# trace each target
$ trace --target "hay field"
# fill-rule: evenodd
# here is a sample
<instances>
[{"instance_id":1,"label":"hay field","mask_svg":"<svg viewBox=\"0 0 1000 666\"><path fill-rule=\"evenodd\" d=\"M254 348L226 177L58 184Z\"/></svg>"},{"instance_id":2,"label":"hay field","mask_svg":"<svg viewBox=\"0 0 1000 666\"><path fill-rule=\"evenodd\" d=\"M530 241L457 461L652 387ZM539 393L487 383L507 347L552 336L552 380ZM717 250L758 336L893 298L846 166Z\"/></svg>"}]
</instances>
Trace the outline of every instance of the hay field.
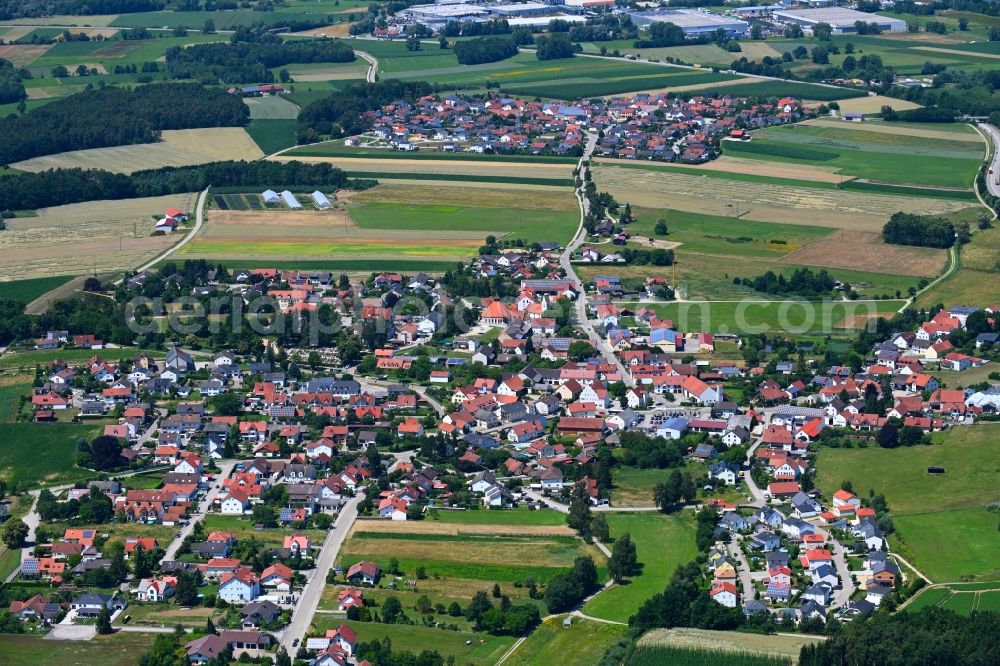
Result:
<instances>
[{"instance_id":1,"label":"hay field","mask_svg":"<svg viewBox=\"0 0 1000 666\"><path fill-rule=\"evenodd\" d=\"M250 109L250 119L264 119L268 120L281 119L296 119L300 109L296 104L280 96L272 95L263 97L252 97L243 99L244 104Z\"/></svg>"},{"instance_id":2,"label":"hay field","mask_svg":"<svg viewBox=\"0 0 1000 666\"><path fill-rule=\"evenodd\" d=\"M338 37L349 37L349 23L344 22L293 33L294 35L313 36ZM353 13L367 11L363 8L350 8L337 13Z\"/></svg>"},{"instance_id":3,"label":"hay field","mask_svg":"<svg viewBox=\"0 0 1000 666\"><path fill-rule=\"evenodd\" d=\"M282 161L298 161L310 163L327 162L348 172L369 172L375 174L379 172L421 174L431 172L439 174L512 177L561 179L572 178L574 163L514 162L451 159L445 160L414 160L387 158L290 156L282 155L271 159Z\"/></svg>"},{"instance_id":4,"label":"hay field","mask_svg":"<svg viewBox=\"0 0 1000 666\"><path fill-rule=\"evenodd\" d=\"M5 45L0 45L0 57L9 61L16 67L23 67L28 65L41 56L53 46L51 45L42 44L32 45L19 45L7 44ZM13 34L21 29L14 28L4 36L6 40L12 40L22 36Z\"/></svg>"},{"instance_id":5,"label":"hay field","mask_svg":"<svg viewBox=\"0 0 1000 666\"><path fill-rule=\"evenodd\" d=\"M765 175L770 177L830 183L840 183L844 177L836 173L834 168L817 165L797 165L776 163L773 168L769 165L763 173L760 161L725 154L721 157L702 164L689 164L673 163L669 164L670 169L678 168L689 169L693 171L712 171L760 176ZM614 158L596 158L595 164L616 164L637 165L637 160ZM651 165L658 164L652 161Z\"/></svg>"},{"instance_id":6,"label":"hay field","mask_svg":"<svg viewBox=\"0 0 1000 666\"><path fill-rule=\"evenodd\" d=\"M788 634L776 635L750 634L687 628L675 628L671 629L655 629L642 636L637 643L641 646L653 646L662 645L687 648L697 648L739 653L746 652L790 658L797 661L802 646L815 644L827 639L804 635L798 636Z\"/></svg>"},{"instance_id":7,"label":"hay field","mask_svg":"<svg viewBox=\"0 0 1000 666\"><path fill-rule=\"evenodd\" d=\"M947 259L947 250L893 245L884 243L879 233L855 231L848 235L836 233L790 253L782 259L783 263L871 271L891 274L924 277L933 277L940 273Z\"/></svg>"},{"instance_id":8,"label":"hay field","mask_svg":"<svg viewBox=\"0 0 1000 666\"><path fill-rule=\"evenodd\" d=\"M356 522L350 531L349 536L356 532L375 533L400 533L446 535L473 534L504 535L510 534L529 535L540 535L575 536L575 532L566 525L537 525L477 524L451 523L436 521L406 521L365 520Z\"/></svg>"},{"instance_id":9,"label":"hay field","mask_svg":"<svg viewBox=\"0 0 1000 666\"><path fill-rule=\"evenodd\" d=\"M81 150L33 158L10 165L24 171L39 172L55 168L104 169L114 172L125 173L168 166L179 166L199 164L223 160L254 160L263 156L262 151L242 127L227 127L180 130L167 130L162 133L162 141L156 143Z\"/></svg>"},{"instance_id":10,"label":"hay field","mask_svg":"<svg viewBox=\"0 0 1000 666\"><path fill-rule=\"evenodd\" d=\"M922 214L944 214L966 207L965 203L951 200L871 194L830 189L806 188L755 183L751 186L744 182L675 173L658 173L654 171L597 165L594 171L594 179L600 189L610 191L619 201L650 208L671 208L689 212L728 216L732 214L731 205L739 204L742 219L841 228L858 231L879 232L890 215L900 211ZM771 175L768 162L760 161L758 175Z\"/></svg>"},{"instance_id":11,"label":"hay field","mask_svg":"<svg viewBox=\"0 0 1000 666\"><path fill-rule=\"evenodd\" d=\"M37 217L8 220L8 228L0 237L0 252L4 258L0 265L0 280L92 273L95 268L100 272L119 271L134 268L179 240L180 235L151 237L154 225L153 216L170 207L190 209L194 206L196 194L180 194L167 196L115 201L97 201L40 209Z\"/></svg>"},{"instance_id":12,"label":"hay field","mask_svg":"<svg viewBox=\"0 0 1000 666\"><path fill-rule=\"evenodd\" d=\"M21 18L0 21L0 26L7 25L57 26L70 25L80 25L84 23L89 26L104 27L109 27L118 17L117 13L107 15L57 15L41 17Z\"/></svg>"},{"instance_id":13,"label":"hay field","mask_svg":"<svg viewBox=\"0 0 1000 666\"><path fill-rule=\"evenodd\" d=\"M847 99L839 101L840 109L840 113L859 113L868 114L879 113L884 105L892 106L894 110L900 111L918 108L922 105L904 100L877 95Z\"/></svg>"}]
</instances>

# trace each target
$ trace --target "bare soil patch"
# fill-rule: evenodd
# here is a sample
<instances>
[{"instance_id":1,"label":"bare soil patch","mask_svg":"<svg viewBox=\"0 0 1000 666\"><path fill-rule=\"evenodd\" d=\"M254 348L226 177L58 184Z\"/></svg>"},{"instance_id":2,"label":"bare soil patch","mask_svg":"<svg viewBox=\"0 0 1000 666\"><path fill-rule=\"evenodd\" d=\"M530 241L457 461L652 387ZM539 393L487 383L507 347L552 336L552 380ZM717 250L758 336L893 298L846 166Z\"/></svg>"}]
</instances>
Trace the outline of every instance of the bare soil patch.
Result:
<instances>
[{"instance_id":1,"label":"bare soil patch","mask_svg":"<svg viewBox=\"0 0 1000 666\"><path fill-rule=\"evenodd\" d=\"M940 273L947 258L947 251L942 249L924 248L885 244L879 233L855 231L849 234L835 233L790 253L781 259L785 263L848 269L910 276L931 277Z\"/></svg>"},{"instance_id":2,"label":"bare soil patch","mask_svg":"<svg viewBox=\"0 0 1000 666\"><path fill-rule=\"evenodd\" d=\"M16 67L21 67L26 66L43 55L50 49L52 45L16 45L8 44L6 45L0 45L0 57L9 61ZM7 40L14 40L20 36L11 34L20 29L14 28L3 37ZM31 29L26 29L28 33Z\"/></svg>"}]
</instances>

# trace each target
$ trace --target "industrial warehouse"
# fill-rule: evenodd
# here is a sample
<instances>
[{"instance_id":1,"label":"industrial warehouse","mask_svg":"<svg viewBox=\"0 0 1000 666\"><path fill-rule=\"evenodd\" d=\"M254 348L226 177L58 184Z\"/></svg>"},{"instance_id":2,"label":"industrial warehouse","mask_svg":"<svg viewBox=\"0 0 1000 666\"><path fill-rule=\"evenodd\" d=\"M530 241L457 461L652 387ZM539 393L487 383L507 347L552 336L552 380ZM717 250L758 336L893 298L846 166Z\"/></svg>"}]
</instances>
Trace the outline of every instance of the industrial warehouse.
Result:
<instances>
[{"instance_id":1,"label":"industrial warehouse","mask_svg":"<svg viewBox=\"0 0 1000 666\"><path fill-rule=\"evenodd\" d=\"M793 10L777 10L772 13L776 20L797 24L808 30L820 23L825 23L831 26L834 34L849 34L857 32L857 23L876 23L882 32L903 32L907 30L906 21L839 7Z\"/></svg>"}]
</instances>

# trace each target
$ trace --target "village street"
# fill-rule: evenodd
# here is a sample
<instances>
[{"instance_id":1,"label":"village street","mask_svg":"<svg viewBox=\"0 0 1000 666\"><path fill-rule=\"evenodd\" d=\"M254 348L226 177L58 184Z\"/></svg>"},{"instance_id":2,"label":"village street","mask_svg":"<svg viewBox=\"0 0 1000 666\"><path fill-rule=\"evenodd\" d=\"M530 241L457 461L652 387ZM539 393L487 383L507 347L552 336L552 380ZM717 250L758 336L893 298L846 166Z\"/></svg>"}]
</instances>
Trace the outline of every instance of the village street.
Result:
<instances>
[{"instance_id":1,"label":"village street","mask_svg":"<svg viewBox=\"0 0 1000 666\"><path fill-rule=\"evenodd\" d=\"M198 509L189 519L187 524L183 526L171 543L168 545L163 559L168 561L175 559L177 551L185 539L193 532L195 525L203 519L212 506L222 490L222 480L227 479L236 465L236 461L230 460L222 460L217 463L220 469L214 480L214 485L207 491L205 500L198 503Z\"/></svg>"}]
</instances>

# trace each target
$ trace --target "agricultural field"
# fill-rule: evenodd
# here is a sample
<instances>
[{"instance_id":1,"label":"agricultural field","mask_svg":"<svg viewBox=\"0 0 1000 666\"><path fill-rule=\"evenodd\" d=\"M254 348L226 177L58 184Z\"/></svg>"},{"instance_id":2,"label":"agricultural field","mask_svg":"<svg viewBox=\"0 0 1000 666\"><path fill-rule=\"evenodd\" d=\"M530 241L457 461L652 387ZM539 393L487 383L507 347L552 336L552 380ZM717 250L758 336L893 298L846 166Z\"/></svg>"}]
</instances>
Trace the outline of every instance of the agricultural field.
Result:
<instances>
[{"instance_id":1,"label":"agricultural field","mask_svg":"<svg viewBox=\"0 0 1000 666\"><path fill-rule=\"evenodd\" d=\"M71 278L67 276L55 276L51 277L0 282L0 300L12 300L27 304L55 289L67 283Z\"/></svg>"},{"instance_id":2,"label":"agricultural field","mask_svg":"<svg viewBox=\"0 0 1000 666\"><path fill-rule=\"evenodd\" d=\"M835 168L843 176L860 178L868 181L907 185L961 189L970 189L983 157L984 146L979 136L970 129L967 138L957 134L952 138L932 138L894 133L870 132L861 135L846 127L816 126L797 124L762 129L753 133L753 140L748 142L728 141L724 143L724 152L748 158L796 164L818 164Z\"/></svg>"},{"instance_id":3,"label":"agricultural field","mask_svg":"<svg viewBox=\"0 0 1000 666\"><path fill-rule=\"evenodd\" d=\"M902 211L923 214L942 214L952 212L968 205L962 201L924 197L904 197L803 186L758 183L750 189L740 179L714 178L708 183L703 175L672 170L668 179L654 169L637 169L599 164L593 169L595 181L601 190L609 191L620 202L629 202L634 206L685 211L693 213L727 216L737 213L741 219L747 220L828 227L857 231L879 232L892 213ZM761 160L758 173L763 176L771 175L770 162ZM782 165L774 174L787 178L787 165Z\"/></svg>"},{"instance_id":4,"label":"agricultural field","mask_svg":"<svg viewBox=\"0 0 1000 666\"><path fill-rule=\"evenodd\" d=\"M119 173L126 173L169 166L185 166L225 160L255 160L265 155L244 128L236 127L163 130L161 142L80 150L33 158L12 164L13 168L34 173L59 168L103 169Z\"/></svg>"},{"instance_id":5,"label":"agricultural field","mask_svg":"<svg viewBox=\"0 0 1000 666\"><path fill-rule=\"evenodd\" d=\"M842 233L836 233L786 255L782 261L796 264L834 269L862 266L877 272L920 277L933 277L941 273L947 261L948 250L894 245L883 242L881 234L872 232L855 232L848 236Z\"/></svg>"},{"instance_id":6,"label":"agricultural field","mask_svg":"<svg viewBox=\"0 0 1000 666\"><path fill-rule=\"evenodd\" d=\"M531 578L542 584L571 566L574 559L581 555L591 555L602 571L604 558L595 547L583 544L566 526L529 526L523 529L516 525L503 524L482 529L432 530L420 527L412 531L383 531L379 524L362 521L355 525L340 552L340 564L345 569L359 560L371 560L386 568L391 554L398 554L400 569L410 577L422 565L430 577L480 580L491 586L493 582L511 584Z\"/></svg>"},{"instance_id":7,"label":"agricultural field","mask_svg":"<svg viewBox=\"0 0 1000 666\"><path fill-rule=\"evenodd\" d=\"M286 68L295 83L305 82L342 81L346 80L361 81L365 80L369 65L368 61L357 57L354 61L346 63L318 63L290 65Z\"/></svg>"},{"instance_id":8,"label":"agricultural field","mask_svg":"<svg viewBox=\"0 0 1000 666\"><path fill-rule=\"evenodd\" d=\"M739 633L687 628L676 628L672 629L656 629L646 633L638 641L638 647L648 647L661 646L715 650L724 652L757 654L763 656L788 658L797 661L800 653L801 647L819 642L826 639L813 636L788 634L772 635Z\"/></svg>"},{"instance_id":9,"label":"agricultural field","mask_svg":"<svg viewBox=\"0 0 1000 666\"><path fill-rule=\"evenodd\" d=\"M1000 583L979 585L978 587L989 587L989 589L976 589L977 586L968 587L956 586L936 587L923 590L905 607L908 612L918 612L926 608L935 606L951 610L957 613L967 615L974 610L985 611L990 610L995 611L1000 610Z\"/></svg>"},{"instance_id":10,"label":"agricultural field","mask_svg":"<svg viewBox=\"0 0 1000 666\"><path fill-rule=\"evenodd\" d=\"M579 221L575 201L569 190L498 189L482 184L465 183L435 187L420 183L383 185L358 193L340 192L336 209L326 211L274 209L262 210L210 210L200 235L178 252L178 256L228 260L354 260L383 261L383 270L396 261L452 262L468 258L481 246L488 235L509 240L519 238L529 243L538 240L568 241Z\"/></svg>"},{"instance_id":11,"label":"agricultural field","mask_svg":"<svg viewBox=\"0 0 1000 666\"><path fill-rule=\"evenodd\" d=\"M393 177L405 177L420 178L432 173L438 178L447 180L450 176L459 179L481 179L486 182L493 178L515 178L528 180L536 184L545 185L548 181L553 185L572 187L572 177L573 165L569 163L536 162L524 163L504 157L496 160L464 159L437 159L423 157L431 155L446 155L442 153L417 153L414 159L398 159L394 153L384 150L371 157L322 157L309 155L310 146L292 150L275 159L281 161L294 160L304 162L328 162L358 177L385 178L387 174Z\"/></svg>"},{"instance_id":12,"label":"agricultural field","mask_svg":"<svg viewBox=\"0 0 1000 666\"><path fill-rule=\"evenodd\" d=\"M585 604L583 612L589 616L612 621L625 623L650 596L663 590L676 568L694 558L696 551L693 519L689 512L668 516L653 512L637 513L610 513L606 515L612 537L617 538L628 532L636 546L638 562L642 565L641 574L618 585L612 585Z\"/></svg>"},{"instance_id":13,"label":"agricultural field","mask_svg":"<svg viewBox=\"0 0 1000 666\"><path fill-rule=\"evenodd\" d=\"M128 270L152 258L177 241L177 236L151 236L155 223L153 217L171 207L193 210L196 200L194 193L115 201L95 201L40 209L36 217L15 218L7 221L7 229L0 237L0 247L5 257L0 267L0 280L5 280Z\"/></svg>"},{"instance_id":14,"label":"agricultural field","mask_svg":"<svg viewBox=\"0 0 1000 666\"><path fill-rule=\"evenodd\" d=\"M268 155L296 144L296 119L253 119L245 130L257 145L263 154Z\"/></svg>"},{"instance_id":15,"label":"agricultural field","mask_svg":"<svg viewBox=\"0 0 1000 666\"><path fill-rule=\"evenodd\" d=\"M886 496L896 529L890 540L894 549L935 582L975 579L1000 580L1000 570L993 555L1000 546L996 514L987 510L986 505L1000 501L1000 489L995 482L998 473L997 452L1000 448L995 426L987 424L973 427L958 427L934 435L934 445L900 449L822 449L817 462L817 486L829 495L844 480L849 480L861 493L870 488ZM926 471L928 466L944 466L945 475L929 476Z\"/></svg>"},{"instance_id":16,"label":"agricultural field","mask_svg":"<svg viewBox=\"0 0 1000 666\"><path fill-rule=\"evenodd\" d=\"M283 96L275 95L268 95L261 97L248 97L243 99L244 104L249 108L251 120L267 120L294 119L298 117L299 107L294 103Z\"/></svg>"},{"instance_id":17,"label":"agricultural field","mask_svg":"<svg viewBox=\"0 0 1000 666\"><path fill-rule=\"evenodd\" d=\"M100 433L101 426L64 423L38 424L33 423L0 423L0 441L5 443L0 449L0 476L10 484L21 482L29 484L71 482L94 475L76 466L76 440L82 437L88 441Z\"/></svg>"},{"instance_id":18,"label":"agricultural field","mask_svg":"<svg viewBox=\"0 0 1000 666\"><path fill-rule=\"evenodd\" d=\"M556 616L546 620L530 634L527 638L510 656L504 663L519 666L548 666L552 664L580 664L593 663L610 647L626 635L627 627L622 625L599 622L578 617L572 617L572 625L567 628L563 626L564 616Z\"/></svg>"}]
</instances>

